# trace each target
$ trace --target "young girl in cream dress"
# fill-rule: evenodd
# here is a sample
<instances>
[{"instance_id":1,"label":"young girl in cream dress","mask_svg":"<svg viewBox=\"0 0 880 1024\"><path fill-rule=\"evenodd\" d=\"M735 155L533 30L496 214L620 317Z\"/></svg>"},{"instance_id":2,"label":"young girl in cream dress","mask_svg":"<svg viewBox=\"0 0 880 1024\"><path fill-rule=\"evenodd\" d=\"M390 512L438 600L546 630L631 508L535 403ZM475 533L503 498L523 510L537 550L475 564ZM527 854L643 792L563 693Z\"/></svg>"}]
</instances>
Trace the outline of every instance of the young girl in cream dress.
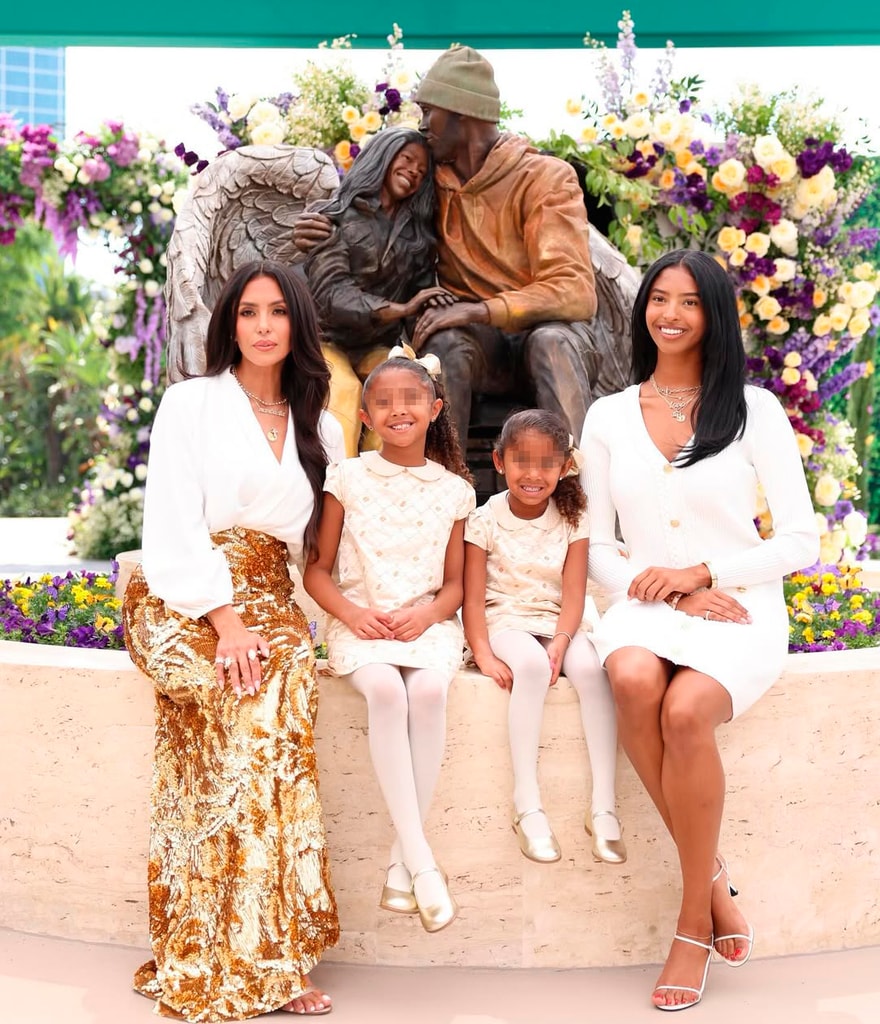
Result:
<instances>
[{"instance_id":1,"label":"young girl in cream dress","mask_svg":"<svg viewBox=\"0 0 880 1024\"><path fill-rule=\"evenodd\" d=\"M493 453L496 469L505 477L509 487L470 515L466 529L464 626L478 668L511 694L508 720L514 777L513 826L523 855L537 862L559 861L561 851L542 804L536 772L544 700L562 671L577 691L592 768L592 807L585 822L595 860L621 864L627 857L615 811L616 723L611 690L584 623L589 536L585 496L576 476L575 453L566 427L556 414L535 408L514 414L506 421Z\"/></svg>"},{"instance_id":2,"label":"young girl in cream dress","mask_svg":"<svg viewBox=\"0 0 880 1024\"><path fill-rule=\"evenodd\" d=\"M366 452L328 468L316 559L304 572L304 586L328 615L327 639L330 670L347 678L367 699L370 751L377 777L397 834L380 901L381 908L403 913L418 913L425 930L437 931L451 923L458 912L423 830L445 748L447 690L461 662L463 637L457 614L462 598L464 520L476 501L440 385L419 361L395 356L374 369L364 384L362 419L381 438L382 450Z\"/></svg>"}]
</instances>

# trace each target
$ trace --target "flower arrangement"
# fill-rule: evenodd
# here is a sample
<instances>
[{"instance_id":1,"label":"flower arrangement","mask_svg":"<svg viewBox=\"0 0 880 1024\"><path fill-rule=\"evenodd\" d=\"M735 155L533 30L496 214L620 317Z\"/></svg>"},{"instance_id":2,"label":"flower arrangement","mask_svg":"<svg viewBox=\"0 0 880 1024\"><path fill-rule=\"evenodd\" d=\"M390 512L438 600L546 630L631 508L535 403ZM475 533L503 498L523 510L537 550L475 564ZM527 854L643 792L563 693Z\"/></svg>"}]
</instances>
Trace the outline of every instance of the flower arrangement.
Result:
<instances>
[{"instance_id":1,"label":"flower arrangement","mask_svg":"<svg viewBox=\"0 0 880 1024\"><path fill-rule=\"evenodd\" d=\"M880 326L880 270L870 259L880 236L880 228L848 228L847 221L872 188L869 161L849 153L839 142L840 128L815 101L803 101L792 93L764 98L756 88L745 88L722 115L699 111L700 78L672 81L674 46L669 42L647 85L637 82L634 22L625 10L620 22L616 64L603 46L586 37L585 42L599 50L599 81L604 106L572 99L567 112L585 122L578 136L555 135L545 144L561 156L586 163L588 188L602 200L613 203L612 238L636 265L646 265L668 248L694 246L714 253L735 284L751 380L778 394L794 426L826 540L823 555L849 556L865 547L867 521L851 504L859 497L857 478L860 471L849 424L827 412L828 401L875 371L872 359L854 359L855 347Z\"/></svg>"},{"instance_id":2,"label":"flower arrangement","mask_svg":"<svg viewBox=\"0 0 880 1024\"><path fill-rule=\"evenodd\" d=\"M118 569L114 562L113 570L109 575L87 572L68 572L64 577L45 574L34 580L28 578L21 582L6 579L0 582L0 638L14 641L86 648L124 649L123 631L119 613L121 603L113 593Z\"/></svg>"},{"instance_id":3,"label":"flower arrangement","mask_svg":"<svg viewBox=\"0 0 880 1024\"><path fill-rule=\"evenodd\" d=\"M866 589L861 584L859 568L842 563L838 565L826 566L813 573L796 573L786 580L784 586L790 621L790 652L810 652L868 647L880 644L880 594Z\"/></svg>"},{"instance_id":4,"label":"flower arrangement","mask_svg":"<svg viewBox=\"0 0 880 1024\"><path fill-rule=\"evenodd\" d=\"M334 58L311 61L293 77L295 91L268 98L242 94L230 95L223 88L217 88L215 102L198 103L192 107L193 112L213 128L226 151L246 144L292 144L323 149L333 158L341 173L347 172L364 143L383 127L395 124L418 125L419 113L409 94L415 79L402 64L402 29L395 23L388 38L389 52L380 81L371 90L357 78L347 61L340 58L340 53L351 48L352 35L347 35L319 45L319 51L331 51ZM208 163L181 144L177 151L187 165L200 170Z\"/></svg>"},{"instance_id":5,"label":"flower arrangement","mask_svg":"<svg viewBox=\"0 0 880 1024\"><path fill-rule=\"evenodd\" d=\"M47 126L18 126L12 118L0 114L0 245L13 242L16 229L27 216L48 229L56 238L61 253L75 258L80 231L103 237L116 258L120 284L102 297L92 325L97 337L111 354L110 373L112 382L103 399L102 426L108 438L107 451L91 465L91 474L77 497L78 507L71 517L71 536L81 556L107 559L123 548L139 545L142 487L152 410L160 392L165 335L165 308L162 293L165 277L165 252L174 224L173 202L188 180L185 164L153 137L130 130L120 122L107 121L93 133L80 132L69 142L59 142ZM115 538L111 530L128 524Z\"/></svg>"}]
</instances>

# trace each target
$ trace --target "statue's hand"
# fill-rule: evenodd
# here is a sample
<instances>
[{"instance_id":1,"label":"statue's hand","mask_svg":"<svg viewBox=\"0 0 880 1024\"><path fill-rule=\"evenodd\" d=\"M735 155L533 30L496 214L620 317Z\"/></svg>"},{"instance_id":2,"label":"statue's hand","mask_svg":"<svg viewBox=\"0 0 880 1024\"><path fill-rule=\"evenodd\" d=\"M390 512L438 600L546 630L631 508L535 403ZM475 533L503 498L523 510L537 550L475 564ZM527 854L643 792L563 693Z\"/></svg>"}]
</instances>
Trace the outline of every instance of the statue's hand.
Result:
<instances>
[{"instance_id":1,"label":"statue's hand","mask_svg":"<svg viewBox=\"0 0 880 1024\"><path fill-rule=\"evenodd\" d=\"M474 323L489 323L489 310L485 303L457 301L451 304L429 308L422 313L416 325L413 337L413 347L418 351L428 338L438 331Z\"/></svg>"},{"instance_id":2,"label":"statue's hand","mask_svg":"<svg viewBox=\"0 0 880 1024\"><path fill-rule=\"evenodd\" d=\"M420 290L405 304L403 316L407 317L418 313L424 306L435 307L453 304L456 300L452 294L441 287L437 286Z\"/></svg>"},{"instance_id":3,"label":"statue's hand","mask_svg":"<svg viewBox=\"0 0 880 1024\"><path fill-rule=\"evenodd\" d=\"M295 245L301 252L308 253L319 244L329 238L333 230L333 223L326 217L319 213L304 212L297 220L293 228L293 240Z\"/></svg>"}]
</instances>

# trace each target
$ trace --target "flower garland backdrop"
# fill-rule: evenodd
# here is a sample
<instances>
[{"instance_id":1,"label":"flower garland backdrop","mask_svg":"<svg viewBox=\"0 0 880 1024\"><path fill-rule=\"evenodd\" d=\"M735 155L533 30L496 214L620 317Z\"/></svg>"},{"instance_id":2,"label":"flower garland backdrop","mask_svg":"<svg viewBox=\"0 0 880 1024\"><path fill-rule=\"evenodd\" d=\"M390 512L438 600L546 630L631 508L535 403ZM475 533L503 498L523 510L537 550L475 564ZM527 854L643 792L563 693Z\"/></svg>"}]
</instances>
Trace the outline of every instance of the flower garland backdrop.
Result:
<instances>
[{"instance_id":1,"label":"flower garland backdrop","mask_svg":"<svg viewBox=\"0 0 880 1024\"><path fill-rule=\"evenodd\" d=\"M601 100L571 99L565 107L571 127L535 144L580 166L587 192L608 209L608 234L636 266L644 266L669 247L694 246L716 254L736 285L751 380L774 391L785 406L797 435L822 532L822 562L832 566L874 550L862 505L865 475L848 415L847 396L859 389L862 415L856 417L863 451L875 443L877 414L872 405L880 278L876 258L880 228L852 223L860 206L876 187L876 171L869 160L844 148L839 125L823 112L821 102L745 89L722 113L699 108L700 78L673 79L675 48L670 42L647 80L639 78L633 18L624 11L615 52L586 36L585 44L597 51ZM12 241L16 227L29 217L52 231L63 253L75 254L78 231L99 232L117 257L120 285L95 314L95 331L112 356L110 385L103 397L102 424L108 443L77 497L71 530L80 555L103 558L138 545L149 431L163 376L165 249L173 227L175 198L208 162L181 143L173 151L112 121L93 134L80 133L69 143L59 143L46 126L20 126L0 114L0 244ZM318 146L331 154L342 176L372 135L391 124L417 125L418 109L411 98L417 77L404 66L402 32L395 24L381 80L371 87L357 78L345 57L351 36L320 45L314 60L293 76L293 91L274 97L232 95L218 87L214 102L196 104L192 111L213 127L224 151L246 144L287 143ZM836 646L847 639L822 628L806 640L804 616L832 614L796 594L790 599L797 642ZM773 529L766 507L756 517L765 534ZM837 569L835 576L852 590L853 573Z\"/></svg>"}]
</instances>

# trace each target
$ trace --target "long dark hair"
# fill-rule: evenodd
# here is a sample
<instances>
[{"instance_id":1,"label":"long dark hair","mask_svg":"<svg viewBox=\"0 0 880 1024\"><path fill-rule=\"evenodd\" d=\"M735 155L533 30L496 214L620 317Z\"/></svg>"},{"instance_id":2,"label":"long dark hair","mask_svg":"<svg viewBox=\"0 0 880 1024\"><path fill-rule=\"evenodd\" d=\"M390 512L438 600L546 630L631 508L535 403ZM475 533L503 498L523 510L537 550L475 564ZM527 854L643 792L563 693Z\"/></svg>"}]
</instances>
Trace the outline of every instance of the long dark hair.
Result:
<instances>
[{"instance_id":1,"label":"long dark hair","mask_svg":"<svg viewBox=\"0 0 880 1024\"><path fill-rule=\"evenodd\" d=\"M705 329L702 341L702 389L694 405L694 441L681 452L676 462L684 468L717 454L742 435L746 426L747 409L744 391L746 365L734 287L727 274L714 258L699 250L676 250L664 254L649 267L641 283L632 313L633 383L648 381L657 364L657 348L648 331L645 314L652 289L659 274L669 267L682 266L690 273L696 284L705 317Z\"/></svg>"},{"instance_id":2,"label":"long dark hair","mask_svg":"<svg viewBox=\"0 0 880 1024\"><path fill-rule=\"evenodd\" d=\"M256 278L271 277L278 285L286 303L290 328L290 350L282 366L281 387L293 417L298 455L313 493L314 506L304 532L304 550L307 561L316 550L317 525L322 503L327 457L319 431L319 419L329 397L330 372L322 351L315 307L304 281L290 268L278 262L250 262L239 268L225 284L214 307L207 331L205 376L216 376L238 364L242 357L236 338L236 323L242 294L248 284Z\"/></svg>"},{"instance_id":3,"label":"long dark hair","mask_svg":"<svg viewBox=\"0 0 880 1024\"><path fill-rule=\"evenodd\" d=\"M493 449L501 460L506 449L516 444L522 434L531 431L541 434L549 439L563 462L571 456L573 442L567 426L557 414L543 409L526 409L510 415L505 421ZM577 476L568 476L560 479L552 496L562 518L573 528L577 527L586 509L586 496Z\"/></svg>"},{"instance_id":4,"label":"long dark hair","mask_svg":"<svg viewBox=\"0 0 880 1024\"><path fill-rule=\"evenodd\" d=\"M434 210L433 161L423 135L413 129L397 127L382 130L361 150L332 199L320 212L334 221L358 199L378 200L390 165L399 152L408 144L417 144L424 149L427 159L427 172L417 191L399 204L395 218L410 218L414 228L415 240L411 251L413 262L420 261L424 254L432 250L436 240L434 230Z\"/></svg>"},{"instance_id":5,"label":"long dark hair","mask_svg":"<svg viewBox=\"0 0 880 1024\"><path fill-rule=\"evenodd\" d=\"M362 397L362 407L368 412L368 396L377 380L390 370L405 370L411 373L431 396L431 401L441 399L443 404L438 416L429 426L426 434L425 453L426 458L439 463L450 472L461 477L472 484L473 479L464 459L457 429L450 415L442 380L431 376L421 363L407 358L394 357L377 365L369 375L364 383Z\"/></svg>"}]
</instances>

